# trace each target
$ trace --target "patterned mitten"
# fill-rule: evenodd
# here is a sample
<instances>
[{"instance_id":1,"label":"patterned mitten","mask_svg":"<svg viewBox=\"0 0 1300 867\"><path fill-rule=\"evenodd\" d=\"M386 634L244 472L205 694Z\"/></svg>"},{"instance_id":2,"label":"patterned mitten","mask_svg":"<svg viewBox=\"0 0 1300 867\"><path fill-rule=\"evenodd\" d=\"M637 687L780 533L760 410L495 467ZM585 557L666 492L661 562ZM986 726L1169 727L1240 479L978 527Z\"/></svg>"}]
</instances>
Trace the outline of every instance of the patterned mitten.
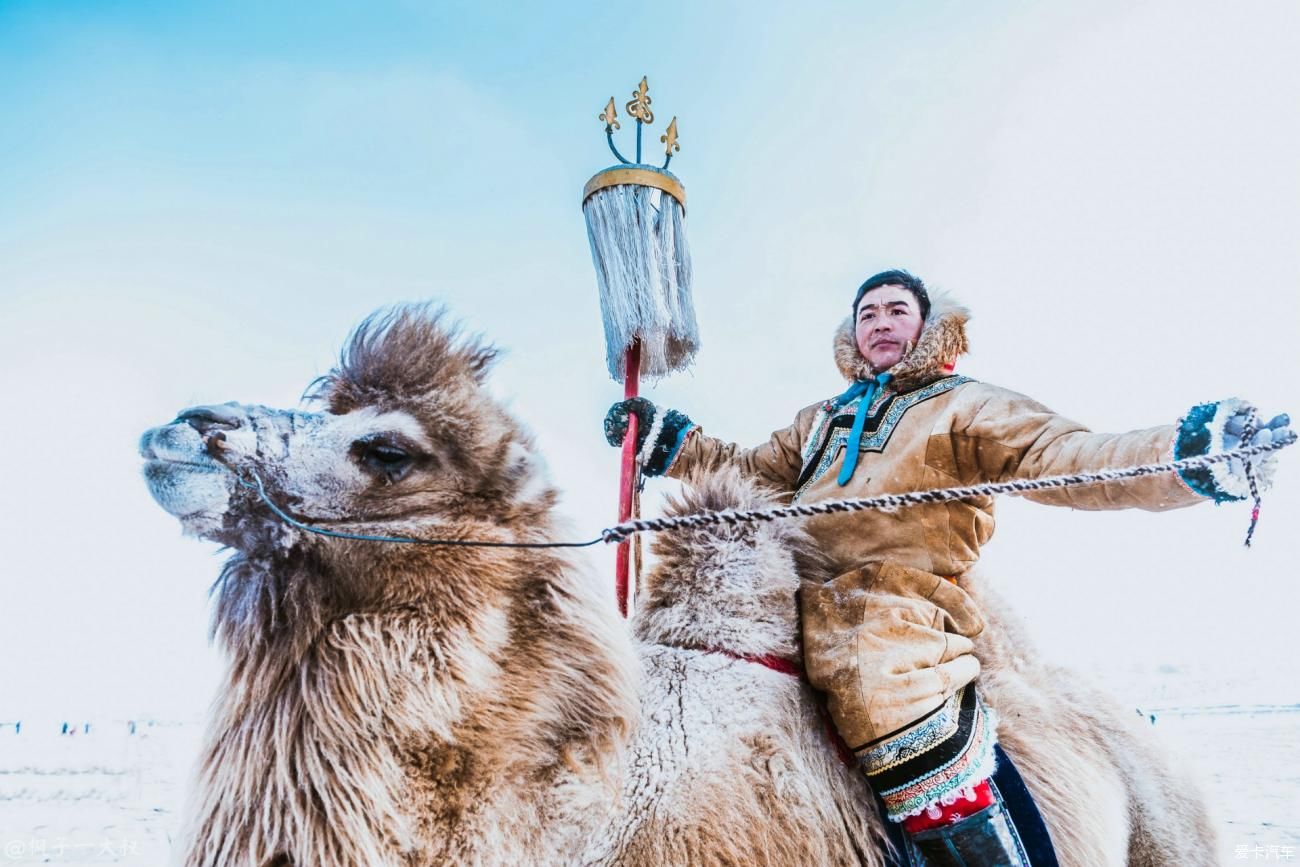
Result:
<instances>
[{"instance_id":1,"label":"patterned mitten","mask_svg":"<svg viewBox=\"0 0 1300 867\"><path fill-rule=\"evenodd\" d=\"M1203 404L1193 407L1180 423L1175 449L1175 458L1219 453L1241 447L1245 425L1254 408L1240 399L1231 398L1220 402ZM1179 471L1185 482L1194 490L1219 502L1243 500L1251 495L1243 460L1233 457L1225 463ZM1256 428L1249 442L1253 445L1260 445L1294 438L1288 415L1282 414ZM1276 464L1276 453L1270 453L1252 462L1259 489L1264 490L1271 486Z\"/></svg>"},{"instance_id":2,"label":"patterned mitten","mask_svg":"<svg viewBox=\"0 0 1300 867\"><path fill-rule=\"evenodd\" d=\"M613 446L620 446L627 433L629 416L635 414L638 420L636 451L638 462L646 476L661 476L671 464L686 437L696 426L685 414L671 409L663 411L644 397L635 397L612 404L604 420L604 429L607 442Z\"/></svg>"}]
</instances>

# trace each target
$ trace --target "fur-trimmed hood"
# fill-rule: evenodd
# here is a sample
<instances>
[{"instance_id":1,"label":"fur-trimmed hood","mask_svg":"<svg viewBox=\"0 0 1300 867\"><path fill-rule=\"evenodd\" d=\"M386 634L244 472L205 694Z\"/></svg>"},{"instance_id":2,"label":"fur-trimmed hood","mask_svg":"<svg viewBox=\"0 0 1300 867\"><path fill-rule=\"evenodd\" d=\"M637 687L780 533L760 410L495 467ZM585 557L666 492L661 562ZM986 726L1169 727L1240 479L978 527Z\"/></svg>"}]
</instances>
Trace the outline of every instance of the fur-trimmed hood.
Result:
<instances>
[{"instance_id":1,"label":"fur-trimmed hood","mask_svg":"<svg viewBox=\"0 0 1300 867\"><path fill-rule=\"evenodd\" d=\"M958 357L970 350L964 324L970 319L970 311L945 292L937 291L931 294L931 310L914 349L889 370L893 375L892 387L900 392L925 385L950 373ZM852 316L845 318L837 330L833 341L835 360L842 375L851 382L868 378L875 373L857 347L854 322Z\"/></svg>"}]
</instances>

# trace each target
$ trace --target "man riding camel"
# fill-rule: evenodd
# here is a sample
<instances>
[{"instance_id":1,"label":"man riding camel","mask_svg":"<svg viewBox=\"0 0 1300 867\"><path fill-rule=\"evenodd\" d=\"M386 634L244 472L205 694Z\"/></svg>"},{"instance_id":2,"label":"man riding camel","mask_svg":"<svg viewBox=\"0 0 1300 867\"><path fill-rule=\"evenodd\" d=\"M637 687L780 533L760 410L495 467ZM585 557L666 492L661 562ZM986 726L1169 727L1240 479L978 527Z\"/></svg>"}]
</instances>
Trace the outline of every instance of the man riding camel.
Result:
<instances>
[{"instance_id":1,"label":"man riding camel","mask_svg":"<svg viewBox=\"0 0 1300 867\"><path fill-rule=\"evenodd\" d=\"M1094 433L1022 395L954 373L956 361L968 348L965 330L968 312L941 294L931 299L922 281L905 271L886 271L863 282L834 341L835 360L851 387L836 397L809 405L764 444L748 449L705 435L683 412L660 409L642 397L615 403L604 420L608 442L621 445L630 413L639 417L637 457L645 475L678 477L730 463L801 503L1120 468L1216 452L1239 445L1250 409L1237 398L1195 406L1177 423L1120 434ZM921 505L894 512L864 511L807 518L805 526L831 561L839 577L801 592L804 662L812 685L825 693L832 718L894 822L900 822L921 855L932 864L1027 864L1015 831L988 782L995 768L996 721L981 702L975 682L980 668L970 640L984 628L981 614L959 583L994 532L993 497L979 497L957 502ZM1244 466L1235 460L1208 468L1024 494L1036 502L1082 509L1174 509L1204 501L1244 500L1251 493ZM1258 429L1251 442L1291 436L1284 414ZM1267 487L1274 455L1254 465L1259 484Z\"/></svg>"}]
</instances>

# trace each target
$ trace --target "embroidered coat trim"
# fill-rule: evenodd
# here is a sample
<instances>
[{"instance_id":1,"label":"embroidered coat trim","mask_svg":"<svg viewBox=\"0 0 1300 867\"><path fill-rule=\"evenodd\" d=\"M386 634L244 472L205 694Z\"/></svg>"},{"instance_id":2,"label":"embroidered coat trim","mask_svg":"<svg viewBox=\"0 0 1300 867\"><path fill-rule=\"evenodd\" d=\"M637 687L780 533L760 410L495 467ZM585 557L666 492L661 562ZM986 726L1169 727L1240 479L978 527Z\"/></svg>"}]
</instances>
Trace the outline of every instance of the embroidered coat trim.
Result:
<instances>
[{"instance_id":1,"label":"embroidered coat trim","mask_svg":"<svg viewBox=\"0 0 1300 867\"><path fill-rule=\"evenodd\" d=\"M849 437L857 404L856 399L841 407L830 409L824 404L814 419L812 431L804 451L804 465L798 478L794 501L798 501L806 488L821 479L830 469ZM953 375L902 394L887 391L878 398L870 409L860 446L861 452L883 452L899 421L909 408L972 380L968 377Z\"/></svg>"}]
</instances>

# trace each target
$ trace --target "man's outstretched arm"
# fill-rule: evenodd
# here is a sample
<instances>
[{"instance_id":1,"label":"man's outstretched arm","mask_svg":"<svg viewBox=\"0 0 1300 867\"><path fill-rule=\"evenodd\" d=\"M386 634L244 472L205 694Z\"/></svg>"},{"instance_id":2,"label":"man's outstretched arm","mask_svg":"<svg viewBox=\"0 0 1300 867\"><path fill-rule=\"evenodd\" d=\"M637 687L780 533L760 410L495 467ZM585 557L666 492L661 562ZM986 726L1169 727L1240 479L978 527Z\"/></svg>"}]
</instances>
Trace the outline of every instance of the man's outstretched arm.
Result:
<instances>
[{"instance_id":1,"label":"man's outstretched arm","mask_svg":"<svg viewBox=\"0 0 1300 867\"><path fill-rule=\"evenodd\" d=\"M749 449L706 435L688 416L676 410L660 408L644 398L639 397L618 402L611 407L605 419L606 440L612 445L620 445L628 427L628 415L635 414L638 419L637 457L643 472L649 476L666 475L675 479L729 465L737 467L744 475L754 477L784 493L792 490L801 468L801 449L803 433L809 425L815 406L802 411L790 426L774 432L766 443Z\"/></svg>"},{"instance_id":2,"label":"man's outstretched arm","mask_svg":"<svg viewBox=\"0 0 1300 867\"><path fill-rule=\"evenodd\" d=\"M1238 444L1246 411L1245 403L1234 399L1194 407L1177 423L1119 434L1095 433L1020 394L987 385L963 424L954 426L952 441L957 464L973 468L980 480L999 481L1015 478L1037 478L1154 463L1219 452ZM1090 510L1137 508L1156 511L1183 507L1210 499L1219 502L1243 499L1249 493L1242 466L1225 463L1206 469L1026 494L1033 501ZM1256 439L1286 430L1290 419L1280 415L1264 426ZM1257 465L1258 478L1264 487L1270 482L1273 456Z\"/></svg>"}]
</instances>

